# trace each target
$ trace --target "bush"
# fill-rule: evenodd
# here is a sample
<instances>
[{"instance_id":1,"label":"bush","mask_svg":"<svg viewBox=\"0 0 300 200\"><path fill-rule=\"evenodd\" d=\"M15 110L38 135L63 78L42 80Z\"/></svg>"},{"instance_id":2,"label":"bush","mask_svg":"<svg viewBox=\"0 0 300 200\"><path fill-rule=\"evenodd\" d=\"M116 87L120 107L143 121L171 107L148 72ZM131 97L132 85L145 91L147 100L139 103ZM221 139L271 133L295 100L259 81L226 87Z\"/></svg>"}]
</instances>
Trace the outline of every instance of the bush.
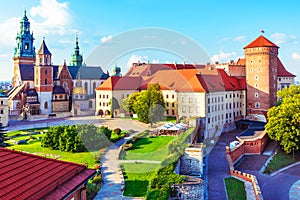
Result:
<instances>
[{"instance_id":1,"label":"bush","mask_svg":"<svg viewBox=\"0 0 300 200\"><path fill-rule=\"evenodd\" d=\"M110 141L108 140L106 136L111 134L111 130L106 127L101 127L100 129L92 124L87 125L83 125L59 126L50 127L48 133L47 131L41 141L41 145L44 147L48 147L54 150L58 150L70 152L81 152L89 150L90 151L95 151L110 145Z\"/></svg>"},{"instance_id":2,"label":"bush","mask_svg":"<svg viewBox=\"0 0 300 200\"><path fill-rule=\"evenodd\" d=\"M96 184L100 184L102 182L102 178L99 176L95 176L93 179L93 183Z\"/></svg>"}]
</instances>

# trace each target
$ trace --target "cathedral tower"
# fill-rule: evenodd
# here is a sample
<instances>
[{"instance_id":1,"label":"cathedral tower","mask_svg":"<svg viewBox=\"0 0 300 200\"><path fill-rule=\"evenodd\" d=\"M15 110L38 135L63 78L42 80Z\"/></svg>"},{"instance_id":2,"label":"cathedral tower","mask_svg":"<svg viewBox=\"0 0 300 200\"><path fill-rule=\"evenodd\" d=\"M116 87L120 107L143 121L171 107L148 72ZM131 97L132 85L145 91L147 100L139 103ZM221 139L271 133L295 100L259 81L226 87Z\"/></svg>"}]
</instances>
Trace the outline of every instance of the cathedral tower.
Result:
<instances>
[{"instance_id":1,"label":"cathedral tower","mask_svg":"<svg viewBox=\"0 0 300 200\"><path fill-rule=\"evenodd\" d=\"M245 57L246 61L246 71L247 93L247 115L256 114L261 114L265 115L270 107L274 106L277 100L276 94L277 90L277 71L278 51L279 47L267 39L263 36L259 36L259 37L245 47L244 48Z\"/></svg>"},{"instance_id":2,"label":"cathedral tower","mask_svg":"<svg viewBox=\"0 0 300 200\"><path fill-rule=\"evenodd\" d=\"M34 68L34 86L39 96L40 105L42 112L41 114L47 114L51 113L52 109L51 108L51 103L53 88L53 70L51 58L52 56L51 52L48 49L46 45L45 40L43 40L42 44L37 54L36 60L36 64Z\"/></svg>"},{"instance_id":3,"label":"cathedral tower","mask_svg":"<svg viewBox=\"0 0 300 200\"><path fill-rule=\"evenodd\" d=\"M76 41L75 45L74 52L72 55L71 62L71 66L76 66L81 67L82 65L83 59L81 54L80 54L78 41L78 37L76 34Z\"/></svg>"},{"instance_id":4,"label":"cathedral tower","mask_svg":"<svg viewBox=\"0 0 300 200\"><path fill-rule=\"evenodd\" d=\"M16 40L17 45L14 50L14 54L13 58L14 62L14 72L13 85L19 85L21 82L20 74L19 69L19 65L23 64L26 65L34 65L35 61L35 55L36 57L35 51L35 47L33 46L34 36L33 38L33 33L30 33L30 23L26 15L26 10L23 17L20 22L20 31L17 35Z\"/></svg>"}]
</instances>

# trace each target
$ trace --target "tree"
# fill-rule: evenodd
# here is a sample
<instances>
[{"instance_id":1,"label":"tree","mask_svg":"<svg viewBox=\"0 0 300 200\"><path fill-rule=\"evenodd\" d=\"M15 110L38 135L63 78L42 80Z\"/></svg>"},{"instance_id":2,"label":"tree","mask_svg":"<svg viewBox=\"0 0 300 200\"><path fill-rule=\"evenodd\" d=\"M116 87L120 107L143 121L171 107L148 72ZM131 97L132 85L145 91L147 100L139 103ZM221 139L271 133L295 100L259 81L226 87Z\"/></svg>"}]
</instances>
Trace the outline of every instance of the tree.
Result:
<instances>
[{"instance_id":1,"label":"tree","mask_svg":"<svg viewBox=\"0 0 300 200\"><path fill-rule=\"evenodd\" d=\"M151 123L151 125L156 122L162 120L165 110L165 104L162 93L158 84L149 84L147 90L137 93L130 95L128 99L122 101L122 105L124 109L130 112L135 113L138 115L139 120L145 123Z\"/></svg>"},{"instance_id":2,"label":"tree","mask_svg":"<svg viewBox=\"0 0 300 200\"><path fill-rule=\"evenodd\" d=\"M128 98L124 98L121 103L122 106L124 110L130 113L136 113L136 110L133 108L137 107L137 100L141 93L139 92L138 92L131 94Z\"/></svg>"},{"instance_id":3,"label":"tree","mask_svg":"<svg viewBox=\"0 0 300 200\"><path fill-rule=\"evenodd\" d=\"M277 95L280 100L277 105L269 109L268 114L268 122L265 127L268 134L270 138L276 141L279 141L281 145L286 153L291 153L293 149L299 150L300 140L300 86L291 85L289 88L285 88L277 93Z\"/></svg>"}]
</instances>

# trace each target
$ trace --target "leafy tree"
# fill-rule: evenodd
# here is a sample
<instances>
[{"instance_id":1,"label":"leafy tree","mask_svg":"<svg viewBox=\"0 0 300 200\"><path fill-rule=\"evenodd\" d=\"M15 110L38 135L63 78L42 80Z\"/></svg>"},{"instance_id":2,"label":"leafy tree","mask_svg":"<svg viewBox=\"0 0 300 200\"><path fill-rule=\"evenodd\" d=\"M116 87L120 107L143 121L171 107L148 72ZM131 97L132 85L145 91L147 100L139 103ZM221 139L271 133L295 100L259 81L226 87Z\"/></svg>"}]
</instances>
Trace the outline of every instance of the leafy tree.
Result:
<instances>
[{"instance_id":1,"label":"leafy tree","mask_svg":"<svg viewBox=\"0 0 300 200\"><path fill-rule=\"evenodd\" d=\"M141 93L139 92L138 92L131 94L128 98L124 98L121 103L122 106L125 111L132 113L136 113L136 110L133 108L137 107L137 100Z\"/></svg>"},{"instance_id":2,"label":"leafy tree","mask_svg":"<svg viewBox=\"0 0 300 200\"><path fill-rule=\"evenodd\" d=\"M270 138L276 141L279 141L281 145L286 153L291 153L292 149L299 150L300 142L300 86L291 85L289 88L285 88L277 93L277 96L281 99L277 105L269 109L268 114L268 122L265 127L268 134Z\"/></svg>"},{"instance_id":3,"label":"leafy tree","mask_svg":"<svg viewBox=\"0 0 300 200\"><path fill-rule=\"evenodd\" d=\"M138 114L139 120L145 123L151 123L151 125L156 122L161 120L163 117L165 110L165 104L162 93L158 84L149 84L147 90L137 93L135 93L129 96L129 98L123 100L122 103L123 108L127 111Z\"/></svg>"}]
</instances>

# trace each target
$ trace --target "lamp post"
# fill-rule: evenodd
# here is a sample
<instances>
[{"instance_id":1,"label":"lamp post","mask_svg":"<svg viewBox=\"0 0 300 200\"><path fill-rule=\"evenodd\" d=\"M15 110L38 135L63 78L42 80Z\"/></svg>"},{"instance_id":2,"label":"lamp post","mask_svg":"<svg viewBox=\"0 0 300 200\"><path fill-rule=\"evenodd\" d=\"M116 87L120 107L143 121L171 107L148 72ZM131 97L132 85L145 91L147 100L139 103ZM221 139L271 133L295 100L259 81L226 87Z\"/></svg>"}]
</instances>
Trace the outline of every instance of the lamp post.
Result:
<instances>
[{"instance_id":1,"label":"lamp post","mask_svg":"<svg viewBox=\"0 0 300 200\"><path fill-rule=\"evenodd\" d=\"M292 147L293 153L293 161L294 159L294 147Z\"/></svg>"}]
</instances>

